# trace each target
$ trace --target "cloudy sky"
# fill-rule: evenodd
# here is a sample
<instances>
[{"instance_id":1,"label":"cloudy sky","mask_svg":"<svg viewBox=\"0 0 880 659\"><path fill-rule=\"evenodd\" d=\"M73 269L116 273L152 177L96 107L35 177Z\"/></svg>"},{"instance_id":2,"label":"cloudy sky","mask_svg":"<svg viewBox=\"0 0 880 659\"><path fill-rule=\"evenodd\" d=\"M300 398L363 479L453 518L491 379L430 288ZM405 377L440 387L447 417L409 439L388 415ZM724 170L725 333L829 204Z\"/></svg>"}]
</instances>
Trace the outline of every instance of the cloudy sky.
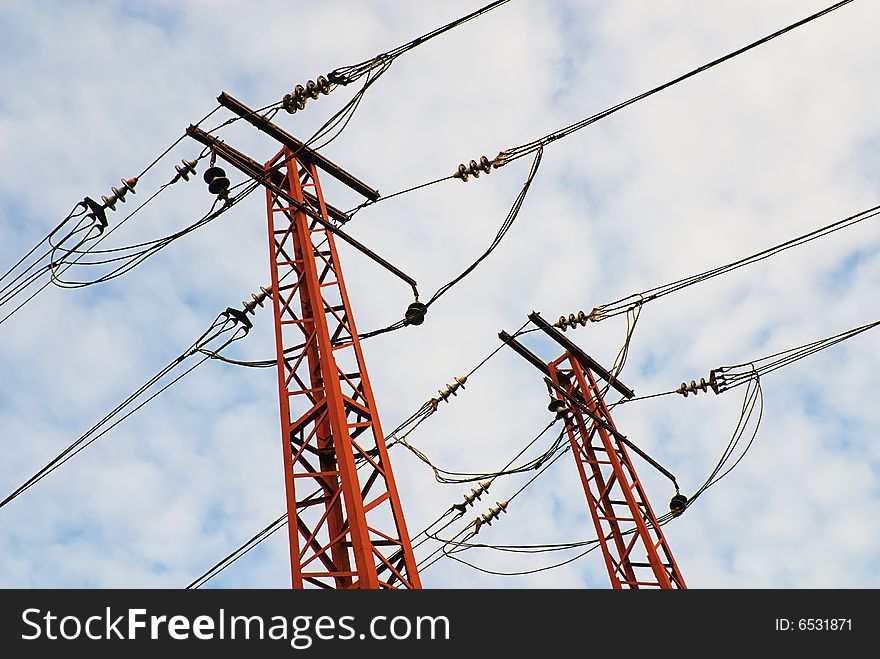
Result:
<instances>
[{"instance_id":1,"label":"cloudy sky","mask_svg":"<svg viewBox=\"0 0 880 659\"><path fill-rule=\"evenodd\" d=\"M549 146L520 216L498 251L431 308L426 324L368 340L364 348L385 429L391 429L498 346L497 332L517 329L533 309L553 319L719 265L877 204L880 197L876 30L880 5L861 0ZM0 4L0 209L0 273L17 261L86 195L98 198L121 179L136 175L214 106L223 89L254 107L268 105L310 78L374 56L486 3L433 0L103 2L82 1ZM370 90L346 130L324 153L385 194L451 174L460 162L519 145L622 101L831 4L828 0L514 1L400 58ZM275 373L208 362L0 511L0 587L183 587L284 511ZM874 358L880 351L880 336L869 333L764 378L764 417L755 443L737 468L664 530L687 583L692 588L880 588L880 442ZM47 289L0 327L0 496L12 491L185 348L228 306L237 306L268 279L264 195L256 193L204 228L178 241L122 278L77 290ZM640 395L667 391L718 366L743 362L876 320L880 265L876 220L645 306L622 379ZM426 296L457 274L489 245L529 171L524 158L477 181L449 181L364 209L350 226L352 234L415 277ZM507 462L548 422L547 395L538 371L505 349L474 374L464 391L409 438L444 469L491 473ZM721 395L667 396L619 407L614 418L621 431L675 473L685 495L695 491L713 468L736 427L743 398L739 389ZM507 513L478 539L497 546L576 542L596 537L571 457L565 455L511 503ZM558 568L515 576L491 575L445 557L421 573L426 588L608 588L608 578L597 550ZM117 247L163 236L200 218L214 201L200 178L168 188L107 240ZM343 265L359 329L373 329L398 319L411 299L407 287L344 246ZM429 468L398 446L390 454L410 531L414 536L471 488L436 483ZM209 583L213 587L286 587L290 580L286 534L278 533ZM473 549L459 555L485 571L526 572L564 561L580 551L528 554ZM111 225L174 175L173 165L202 151L185 139L141 179L136 196L109 217ZM619 317L569 333L590 354L610 366L625 334ZM340 89L277 123L305 138L350 97L352 90ZM274 355L270 311L263 309L250 336L228 349L231 357L262 360ZM252 128L235 124L220 135L262 163L278 148ZM657 512L665 512L673 490L648 464L635 463ZM462 524L520 489L528 475L501 478ZM351 191L327 182L327 200L343 209L360 203ZM549 361L560 348L531 334L523 341ZM230 116L218 111L205 125L212 128ZM417 549L419 559L439 546L431 541ZM69 275L88 279L91 270L73 268Z\"/></svg>"}]
</instances>

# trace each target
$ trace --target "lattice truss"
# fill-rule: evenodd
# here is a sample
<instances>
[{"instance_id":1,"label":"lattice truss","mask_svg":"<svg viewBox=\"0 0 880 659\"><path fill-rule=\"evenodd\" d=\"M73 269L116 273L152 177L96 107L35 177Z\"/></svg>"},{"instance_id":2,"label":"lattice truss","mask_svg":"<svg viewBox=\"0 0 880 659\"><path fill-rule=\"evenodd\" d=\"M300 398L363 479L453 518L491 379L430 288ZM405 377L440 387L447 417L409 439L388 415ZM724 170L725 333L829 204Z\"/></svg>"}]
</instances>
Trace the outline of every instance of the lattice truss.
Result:
<instances>
[{"instance_id":1,"label":"lattice truss","mask_svg":"<svg viewBox=\"0 0 880 659\"><path fill-rule=\"evenodd\" d=\"M419 579L351 309L332 232L310 217L304 207L328 221L328 214L315 166L297 159L287 147L266 164L267 177L272 167L283 165L287 173L280 187L299 203L298 207L267 189L274 310L292 571L294 589L309 585L327 588L420 588Z\"/></svg>"},{"instance_id":2,"label":"lattice truss","mask_svg":"<svg viewBox=\"0 0 880 659\"><path fill-rule=\"evenodd\" d=\"M568 352L549 364L551 379L573 399L585 404L589 414L576 407L572 410L566 426L576 464L613 588L686 588L681 574L624 445L595 419L600 419L616 430L593 373Z\"/></svg>"}]
</instances>

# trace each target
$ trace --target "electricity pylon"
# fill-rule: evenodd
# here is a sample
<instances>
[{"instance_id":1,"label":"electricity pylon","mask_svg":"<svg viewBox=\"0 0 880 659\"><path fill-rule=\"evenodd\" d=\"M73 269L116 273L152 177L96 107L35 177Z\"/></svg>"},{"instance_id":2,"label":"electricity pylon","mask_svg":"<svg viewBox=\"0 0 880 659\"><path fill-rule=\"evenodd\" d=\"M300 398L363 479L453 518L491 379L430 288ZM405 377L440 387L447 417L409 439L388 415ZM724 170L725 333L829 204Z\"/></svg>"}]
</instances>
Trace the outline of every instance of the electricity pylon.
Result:
<instances>
[{"instance_id":1,"label":"electricity pylon","mask_svg":"<svg viewBox=\"0 0 880 659\"><path fill-rule=\"evenodd\" d=\"M602 389L597 385L597 374L628 399L634 396L633 392L536 313L531 313L529 319L564 348L566 352L547 364L504 331L499 337L545 374L545 380L552 398L550 409L563 418L579 477L613 589L642 588L685 589L686 585L629 455L631 449L675 482L673 476L618 431L605 404ZM686 502L678 493L672 502Z\"/></svg>"},{"instance_id":2,"label":"electricity pylon","mask_svg":"<svg viewBox=\"0 0 880 659\"><path fill-rule=\"evenodd\" d=\"M343 232L333 220L345 219L345 215L325 202L318 174L319 168L369 198L378 198L378 193L225 93L217 100L283 144L283 148L263 166L194 126L187 133L212 149L214 154L266 186L271 275L292 580L294 589L311 586L342 589L420 588L420 581L342 272L335 237L341 237L414 286L415 282ZM317 496L303 496L317 489Z\"/></svg>"}]
</instances>

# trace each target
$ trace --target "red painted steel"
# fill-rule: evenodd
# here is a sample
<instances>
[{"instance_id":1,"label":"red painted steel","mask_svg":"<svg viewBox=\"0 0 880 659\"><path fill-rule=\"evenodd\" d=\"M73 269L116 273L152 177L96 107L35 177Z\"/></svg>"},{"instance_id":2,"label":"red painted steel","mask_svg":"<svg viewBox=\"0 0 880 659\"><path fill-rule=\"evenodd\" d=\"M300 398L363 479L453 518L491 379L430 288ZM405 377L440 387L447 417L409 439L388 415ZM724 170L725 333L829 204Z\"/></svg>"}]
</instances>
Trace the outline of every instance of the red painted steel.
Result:
<instances>
[{"instance_id":1,"label":"red painted steel","mask_svg":"<svg viewBox=\"0 0 880 659\"><path fill-rule=\"evenodd\" d=\"M644 588L685 589L686 585L626 450L626 446L588 415L576 407L571 412L567 430L573 454L613 588ZM594 375L580 364L570 353L566 353L548 365L552 381L574 398L583 401L592 415L601 419L616 430Z\"/></svg>"},{"instance_id":2,"label":"red painted steel","mask_svg":"<svg viewBox=\"0 0 880 659\"><path fill-rule=\"evenodd\" d=\"M342 589L421 588L420 581L346 290L332 233L287 201L267 189L269 237L284 464L293 588L311 586ZM326 220L328 215L315 165L297 159L287 146L265 165L267 174L284 160L286 175L280 188ZM317 486L321 494L316 497L302 496Z\"/></svg>"}]
</instances>

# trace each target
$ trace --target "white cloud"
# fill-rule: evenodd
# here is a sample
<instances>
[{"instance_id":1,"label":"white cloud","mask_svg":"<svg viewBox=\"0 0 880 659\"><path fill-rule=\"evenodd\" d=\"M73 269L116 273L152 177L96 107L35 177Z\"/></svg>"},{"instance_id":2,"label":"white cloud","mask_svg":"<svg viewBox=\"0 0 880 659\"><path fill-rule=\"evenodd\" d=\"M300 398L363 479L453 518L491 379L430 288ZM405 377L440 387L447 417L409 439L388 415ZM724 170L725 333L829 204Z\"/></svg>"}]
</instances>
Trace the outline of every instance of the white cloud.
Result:
<instances>
[{"instance_id":1,"label":"white cloud","mask_svg":"<svg viewBox=\"0 0 880 659\"><path fill-rule=\"evenodd\" d=\"M432 308L425 325L366 341L364 347L386 430L496 347L498 329L515 330L534 308L553 318L724 263L877 203L878 100L874 91L876 5L856 3L547 147L540 171L519 218L498 251ZM255 107L276 100L299 83L399 44L481 3L162 2L137 12L126 3L9 4L0 9L0 83L11 92L0 101L0 264L11 264L86 194L96 198L138 171L210 109L223 89ZM451 173L460 162L522 143L594 113L824 7L825 2L546 2L518 0L400 58L367 95L351 124L326 154L386 194ZM4 586L183 586L284 510L274 373L209 363L0 512L0 583ZM876 587L878 463L872 360L879 339L870 333L765 378L765 419L755 445L738 468L665 529L690 587ZM178 242L121 279L77 291L48 290L0 328L0 432L6 457L0 465L0 491L11 491L192 341L225 306L236 306L267 279L263 194L258 192L213 224ZM874 221L646 306L623 379L641 395L670 389L719 365L740 362L876 320L869 301L880 281ZM363 210L350 232L417 278L424 298L455 275L489 244L529 169L525 159L474 181L451 181ZM502 351L470 380L465 391L412 435L411 440L447 469L492 470L503 464L547 422L546 395L539 373L510 351ZM667 397L620 407L614 417L625 433L676 474L686 494L694 490L711 470L733 430L741 403L738 390L719 396ZM516 500L486 537L500 544L579 541L595 536L571 459L566 456ZM522 577L491 577L445 558L423 574L426 587L608 587L598 550L565 567ZM360 255L342 247L346 279L361 331L396 320L409 302L407 288ZM199 176L166 191L117 233L119 242L148 241L200 218L212 202ZM436 484L425 465L398 448L391 453L410 531L415 534L471 488ZM289 578L284 530L215 580L222 586L284 586ZM530 570L573 555L511 554L474 549L460 556L494 570ZM611 363L624 332L620 318L570 334L600 361ZM340 90L277 122L305 137L352 92ZM142 180L126 211L171 178L174 163L202 150L186 140ZM269 311L262 310L253 333L232 354L259 359L274 355ZM223 137L261 161L278 149L248 126L235 125ZM637 466L656 510L663 512L672 493L668 482L639 461ZM525 478L499 479L474 515L518 490ZM327 181L330 202L344 209L360 203L351 193ZM559 349L532 336L527 343L547 360Z\"/></svg>"}]
</instances>

